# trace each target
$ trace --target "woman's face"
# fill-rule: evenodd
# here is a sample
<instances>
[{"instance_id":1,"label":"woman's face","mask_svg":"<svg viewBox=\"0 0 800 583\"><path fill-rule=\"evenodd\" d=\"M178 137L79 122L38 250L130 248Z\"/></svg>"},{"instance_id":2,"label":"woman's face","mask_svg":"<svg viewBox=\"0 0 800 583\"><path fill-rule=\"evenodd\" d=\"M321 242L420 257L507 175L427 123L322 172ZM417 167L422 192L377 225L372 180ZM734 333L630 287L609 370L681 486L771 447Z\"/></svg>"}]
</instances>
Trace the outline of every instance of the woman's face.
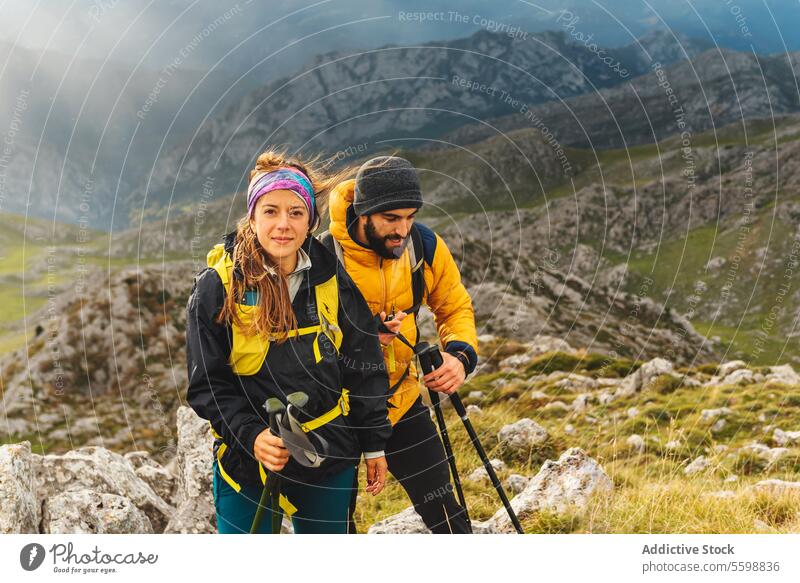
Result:
<instances>
[{"instance_id":1,"label":"woman's face","mask_svg":"<svg viewBox=\"0 0 800 583\"><path fill-rule=\"evenodd\" d=\"M261 197L256 203L253 215L250 219L250 225L256 233L259 242L271 260L279 266L284 273L289 273L295 269L297 252L306 238L309 228L309 221L308 210L304 204L294 192L287 190L275 190Z\"/></svg>"}]
</instances>

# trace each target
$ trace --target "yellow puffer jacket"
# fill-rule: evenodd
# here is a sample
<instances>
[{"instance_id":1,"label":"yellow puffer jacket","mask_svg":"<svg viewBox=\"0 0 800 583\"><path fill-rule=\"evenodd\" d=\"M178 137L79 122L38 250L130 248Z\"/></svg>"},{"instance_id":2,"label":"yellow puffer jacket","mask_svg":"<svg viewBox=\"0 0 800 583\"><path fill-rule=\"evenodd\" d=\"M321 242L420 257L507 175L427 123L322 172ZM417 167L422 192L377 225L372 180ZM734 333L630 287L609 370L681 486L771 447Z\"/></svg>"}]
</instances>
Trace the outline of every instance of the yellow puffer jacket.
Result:
<instances>
[{"instance_id":1,"label":"yellow puffer jacket","mask_svg":"<svg viewBox=\"0 0 800 583\"><path fill-rule=\"evenodd\" d=\"M408 249L398 260L387 260L352 239L347 229L347 212L353 201L355 181L349 180L342 183L332 192L330 202L330 232L342 247L345 268L360 290L373 314L407 311L414 305ZM426 257L424 265L425 295L423 301L433 312L441 344L447 352L464 352L469 359L468 373L474 368L477 360L477 336L471 299L463 285L456 263L443 240L429 229L416 223L422 234ZM384 351L390 386L394 386L410 366L409 373L389 399L389 419L393 425L405 414L420 394L420 387L411 349L396 338ZM414 345L417 341L415 316L410 315L403 320L400 332Z\"/></svg>"}]
</instances>

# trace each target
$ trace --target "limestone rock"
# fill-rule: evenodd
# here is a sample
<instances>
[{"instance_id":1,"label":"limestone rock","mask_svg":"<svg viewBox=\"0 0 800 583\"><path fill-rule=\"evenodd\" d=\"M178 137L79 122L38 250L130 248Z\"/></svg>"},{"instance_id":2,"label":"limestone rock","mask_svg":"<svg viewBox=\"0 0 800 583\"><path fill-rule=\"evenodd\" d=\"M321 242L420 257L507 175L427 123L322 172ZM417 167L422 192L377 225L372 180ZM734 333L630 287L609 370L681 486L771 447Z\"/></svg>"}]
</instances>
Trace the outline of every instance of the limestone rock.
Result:
<instances>
[{"instance_id":1,"label":"limestone rock","mask_svg":"<svg viewBox=\"0 0 800 583\"><path fill-rule=\"evenodd\" d=\"M28 441L20 443L0 446L0 534L28 534L37 533L40 520L40 505L35 495L35 487L31 447Z\"/></svg>"},{"instance_id":2,"label":"limestone rock","mask_svg":"<svg viewBox=\"0 0 800 583\"><path fill-rule=\"evenodd\" d=\"M148 452L141 451L125 453L124 457L133 465L136 475L142 479L165 501L172 502L176 484L176 478L169 470L150 457Z\"/></svg>"},{"instance_id":3,"label":"limestone rock","mask_svg":"<svg viewBox=\"0 0 800 583\"><path fill-rule=\"evenodd\" d=\"M800 385L800 375L792 369L792 365L786 365L774 366L770 367L770 373L765 376L768 383L779 383L787 385Z\"/></svg>"},{"instance_id":4,"label":"limestone rock","mask_svg":"<svg viewBox=\"0 0 800 583\"><path fill-rule=\"evenodd\" d=\"M430 534L429 530L425 525L422 519L412 506L403 511L387 518L372 525L368 530L368 534Z\"/></svg>"},{"instance_id":5,"label":"limestone rock","mask_svg":"<svg viewBox=\"0 0 800 583\"><path fill-rule=\"evenodd\" d=\"M626 443L628 447L638 452L642 452L645 448L645 441L641 436L636 434L632 434L626 439Z\"/></svg>"},{"instance_id":6,"label":"limestone rock","mask_svg":"<svg viewBox=\"0 0 800 583\"><path fill-rule=\"evenodd\" d=\"M739 369L722 378L719 384L728 385L747 385L759 382L764 378L760 375L756 375L751 369Z\"/></svg>"},{"instance_id":7,"label":"limestone rock","mask_svg":"<svg viewBox=\"0 0 800 583\"><path fill-rule=\"evenodd\" d=\"M723 408L709 409L705 409L701 411L701 421L709 422L714 420L720 417L728 415L732 413L731 409L727 407L721 407Z\"/></svg>"},{"instance_id":8,"label":"limestone rock","mask_svg":"<svg viewBox=\"0 0 800 583\"><path fill-rule=\"evenodd\" d=\"M83 489L64 492L47 499L44 504L42 525L44 534L76 534L87 533L110 534L152 534L153 530L149 519L132 501L122 496Z\"/></svg>"},{"instance_id":9,"label":"limestone rock","mask_svg":"<svg viewBox=\"0 0 800 583\"><path fill-rule=\"evenodd\" d=\"M632 374L627 376L619 386L615 393L618 396L628 396L644 389L656 378L664 374L674 374L674 367L671 361L661 358L655 358L643 364Z\"/></svg>"},{"instance_id":10,"label":"limestone rock","mask_svg":"<svg viewBox=\"0 0 800 583\"><path fill-rule=\"evenodd\" d=\"M760 443L754 443L743 446L740 450L747 453L752 453L771 464L779 460L780 458L789 453L789 449L781 447L772 448Z\"/></svg>"},{"instance_id":11,"label":"limestone rock","mask_svg":"<svg viewBox=\"0 0 800 583\"><path fill-rule=\"evenodd\" d=\"M735 360L720 364L717 369L717 376L724 378L726 377L735 371L744 369L748 366L744 361L740 360Z\"/></svg>"},{"instance_id":12,"label":"limestone rock","mask_svg":"<svg viewBox=\"0 0 800 583\"><path fill-rule=\"evenodd\" d=\"M177 488L175 499L178 507L175 518L168 526L169 532L213 532L217 528L212 489L213 437L209 423L201 418L189 407L180 407L177 413L178 439L176 460Z\"/></svg>"},{"instance_id":13,"label":"limestone rock","mask_svg":"<svg viewBox=\"0 0 800 583\"><path fill-rule=\"evenodd\" d=\"M796 481L794 482L777 479L766 479L758 482L751 487L752 490L759 492L763 492L774 495L793 494L800 494L800 482Z\"/></svg>"},{"instance_id":14,"label":"limestone rock","mask_svg":"<svg viewBox=\"0 0 800 583\"><path fill-rule=\"evenodd\" d=\"M800 443L800 431L784 431L778 428L775 428L773 434L773 439L778 446L790 446Z\"/></svg>"},{"instance_id":15,"label":"limestone rock","mask_svg":"<svg viewBox=\"0 0 800 583\"><path fill-rule=\"evenodd\" d=\"M178 507L164 530L164 534L212 534L217 532L216 514L212 496L197 496L183 501Z\"/></svg>"},{"instance_id":16,"label":"limestone rock","mask_svg":"<svg viewBox=\"0 0 800 583\"><path fill-rule=\"evenodd\" d=\"M206 495L211 496L211 488L213 456L213 437L209 423L198 416L191 408L183 406L178 409L177 416L177 424L178 440L176 460L177 480L177 489L176 500L179 504L186 500L199 496Z\"/></svg>"},{"instance_id":17,"label":"limestone rock","mask_svg":"<svg viewBox=\"0 0 800 583\"><path fill-rule=\"evenodd\" d=\"M712 433L718 433L722 431L726 425L727 421L723 418L720 418L714 423L710 429Z\"/></svg>"},{"instance_id":18,"label":"limestone rock","mask_svg":"<svg viewBox=\"0 0 800 583\"><path fill-rule=\"evenodd\" d=\"M572 410L576 412L582 412L586 410L590 401L592 400L592 395L588 393L580 393L574 400L572 404Z\"/></svg>"},{"instance_id":19,"label":"limestone rock","mask_svg":"<svg viewBox=\"0 0 800 583\"><path fill-rule=\"evenodd\" d=\"M500 360L499 367L502 370L515 370L524 368L532 361L532 356L526 353L509 356L501 361Z\"/></svg>"},{"instance_id":20,"label":"limestone rock","mask_svg":"<svg viewBox=\"0 0 800 583\"><path fill-rule=\"evenodd\" d=\"M551 411L556 410L554 411L568 412L572 410L572 408L564 402L559 400L558 400L547 403L543 408L544 411Z\"/></svg>"},{"instance_id":21,"label":"limestone rock","mask_svg":"<svg viewBox=\"0 0 800 583\"><path fill-rule=\"evenodd\" d=\"M547 441L550 436L546 430L531 419L526 418L511 424L502 427L498 434L498 439L500 443L509 449L514 452L526 452L535 447Z\"/></svg>"},{"instance_id":22,"label":"limestone rock","mask_svg":"<svg viewBox=\"0 0 800 583\"><path fill-rule=\"evenodd\" d=\"M696 474L705 470L709 465L709 463L705 456L699 456L688 465L684 470L684 474L688 476Z\"/></svg>"},{"instance_id":23,"label":"limestone rock","mask_svg":"<svg viewBox=\"0 0 800 583\"><path fill-rule=\"evenodd\" d=\"M503 486L507 492L513 494L518 494L522 492L530 481L530 478L517 474L512 474L504 481Z\"/></svg>"},{"instance_id":24,"label":"limestone rock","mask_svg":"<svg viewBox=\"0 0 800 583\"><path fill-rule=\"evenodd\" d=\"M596 380L590 377L572 373L570 373L556 382L555 385L560 388L571 392L597 388L598 384Z\"/></svg>"},{"instance_id":25,"label":"limestone rock","mask_svg":"<svg viewBox=\"0 0 800 583\"><path fill-rule=\"evenodd\" d=\"M592 496L599 493L609 493L613 488L613 483L599 464L579 448L571 448L562 454L558 461L549 460L545 462L536 476L532 478L524 490L511 500L511 506L521 520L540 510L562 513L572 508L584 508ZM513 532L513 526L504 508L500 507L491 518L482 523L473 523L475 531L481 533L496 533Z\"/></svg>"},{"instance_id":26,"label":"limestone rock","mask_svg":"<svg viewBox=\"0 0 800 583\"><path fill-rule=\"evenodd\" d=\"M484 466L480 466L467 475L465 479L470 482L479 483L485 482L489 483L491 482L490 477ZM496 459L491 459L490 463L495 472L498 472L506 469L506 465L502 460Z\"/></svg>"},{"instance_id":27,"label":"limestone rock","mask_svg":"<svg viewBox=\"0 0 800 583\"><path fill-rule=\"evenodd\" d=\"M571 353L575 352L571 345L561 338L545 335L538 335L533 341L526 343L527 353L532 356L537 356L549 352L557 351Z\"/></svg>"},{"instance_id":28,"label":"limestone rock","mask_svg":"<svg viewBox=\"0 0 800 583\"><path fill-rule=\"evenodd\" d=\"M97 493L114 494L128 499L146 514L155 532L161 532L174 511L172 507L159 497L147 483L137 476L131 463L122 456L101 447L89 446L67 452L63 455L47 455L38 457L34 465L39 499L44 500L65 492L83 490L91 490Z\"/></svg>"}]
</instances>

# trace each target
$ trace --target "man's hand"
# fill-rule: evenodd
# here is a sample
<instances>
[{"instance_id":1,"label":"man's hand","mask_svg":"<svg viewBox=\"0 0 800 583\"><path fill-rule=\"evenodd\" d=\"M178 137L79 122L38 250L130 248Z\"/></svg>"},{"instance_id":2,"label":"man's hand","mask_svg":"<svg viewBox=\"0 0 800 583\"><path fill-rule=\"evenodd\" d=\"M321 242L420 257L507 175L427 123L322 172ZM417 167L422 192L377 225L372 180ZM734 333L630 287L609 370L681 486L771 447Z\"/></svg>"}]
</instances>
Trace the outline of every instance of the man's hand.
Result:
<instances>
[{"instance_id":1,"label":"man's hand","mask_svg":"<svg viewBox=\"0 0 800 583\"><path fill-rule=\"evenodd\" d=\"M465 369L461 361L454 356L446 352L442 352L443 363L440 367L423 377L423 381L428 389L446 394L451 394L459 389L464 382L466 377Z\"/></svg>"},{"instance_id":2,"label":"man's hand","mask_svg":"<svg viewBox=\"0 0 800 583\"><path fill-rule=\"evenodd\" d=\"M282 439L273 435L268 427L258 435L254 443L254 455L264 466L267 470L277 472L283 469L289 458L289 452L284 447Z\"/></svg>"},{"instance_id":3,"label":"man's hand","mask_svg":"<svg viewBox=\"0 0 800 583\"><path fill-rule=\"evenodd\" d=\"M390 331L390 333L379 333L378 335L380 343L384 346L388 346L393 341L400 329L401 323L407 314L402 311L396 313L393 319L383 323ZM385 311L380 312L380 321L384 321L386 317Z\"/></svg>"},{"instance_id":4,"label":"man's hand","mask_svg":"<svg viewBox=\"0 0 800 583\"><path fill-rule=\"evenodd\" d=\"M374 496L381 492L384 488L388 466L385 457L378 457L365 460L367 473L367 482L366 491Z\"/></svg>"}]
</instances>

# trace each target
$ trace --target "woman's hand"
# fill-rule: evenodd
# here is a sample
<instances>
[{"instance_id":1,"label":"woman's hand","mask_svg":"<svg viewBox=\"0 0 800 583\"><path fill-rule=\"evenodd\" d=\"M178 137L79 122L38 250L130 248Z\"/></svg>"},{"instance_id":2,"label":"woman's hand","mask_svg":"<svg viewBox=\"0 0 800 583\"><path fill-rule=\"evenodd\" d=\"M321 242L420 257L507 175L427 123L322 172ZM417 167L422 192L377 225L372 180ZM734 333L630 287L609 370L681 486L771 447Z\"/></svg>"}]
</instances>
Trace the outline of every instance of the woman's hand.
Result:
<instances>
[{"instance_id":1,"label":"woman's hand","mask_svg":"<svg viewBox=\"0 0 800 583\"><path fill-rule=\"evenodd\" d=\"M378 457L365 460L367 472L367 482L366 491L374 496L381 492L385 485L386 475L388 467L385 457Z\"/></svg>"},{"instance_id":2,"label":"woman's hand","mask_svg":"<svg viewBox=\"0 0 800 583\"><path fill-rule=\"evenodd\" d=\"M254 454L257 460L261 462L267 470L275 472L281 471L288 461L289 457L289 452L284 447L282 439L273 435L268 427L258 435L254 443Z\"/></svg>"},{"instance_id":3,"label":"woman's hand","mask_svg":"<svg viewBox=\"0 0 800 583\"><path fill-rule=\"evenodd\" d=\"M391 331L388 333L379 333L378 336L380 343L384 346L388 346L393 341L400 329L403 320L407 314L402 311L396 313L393 319L383 323ZM383 310L380 314L381 321L384 321L386 317L386 312Z\"/></svg>"}]
</instances>

